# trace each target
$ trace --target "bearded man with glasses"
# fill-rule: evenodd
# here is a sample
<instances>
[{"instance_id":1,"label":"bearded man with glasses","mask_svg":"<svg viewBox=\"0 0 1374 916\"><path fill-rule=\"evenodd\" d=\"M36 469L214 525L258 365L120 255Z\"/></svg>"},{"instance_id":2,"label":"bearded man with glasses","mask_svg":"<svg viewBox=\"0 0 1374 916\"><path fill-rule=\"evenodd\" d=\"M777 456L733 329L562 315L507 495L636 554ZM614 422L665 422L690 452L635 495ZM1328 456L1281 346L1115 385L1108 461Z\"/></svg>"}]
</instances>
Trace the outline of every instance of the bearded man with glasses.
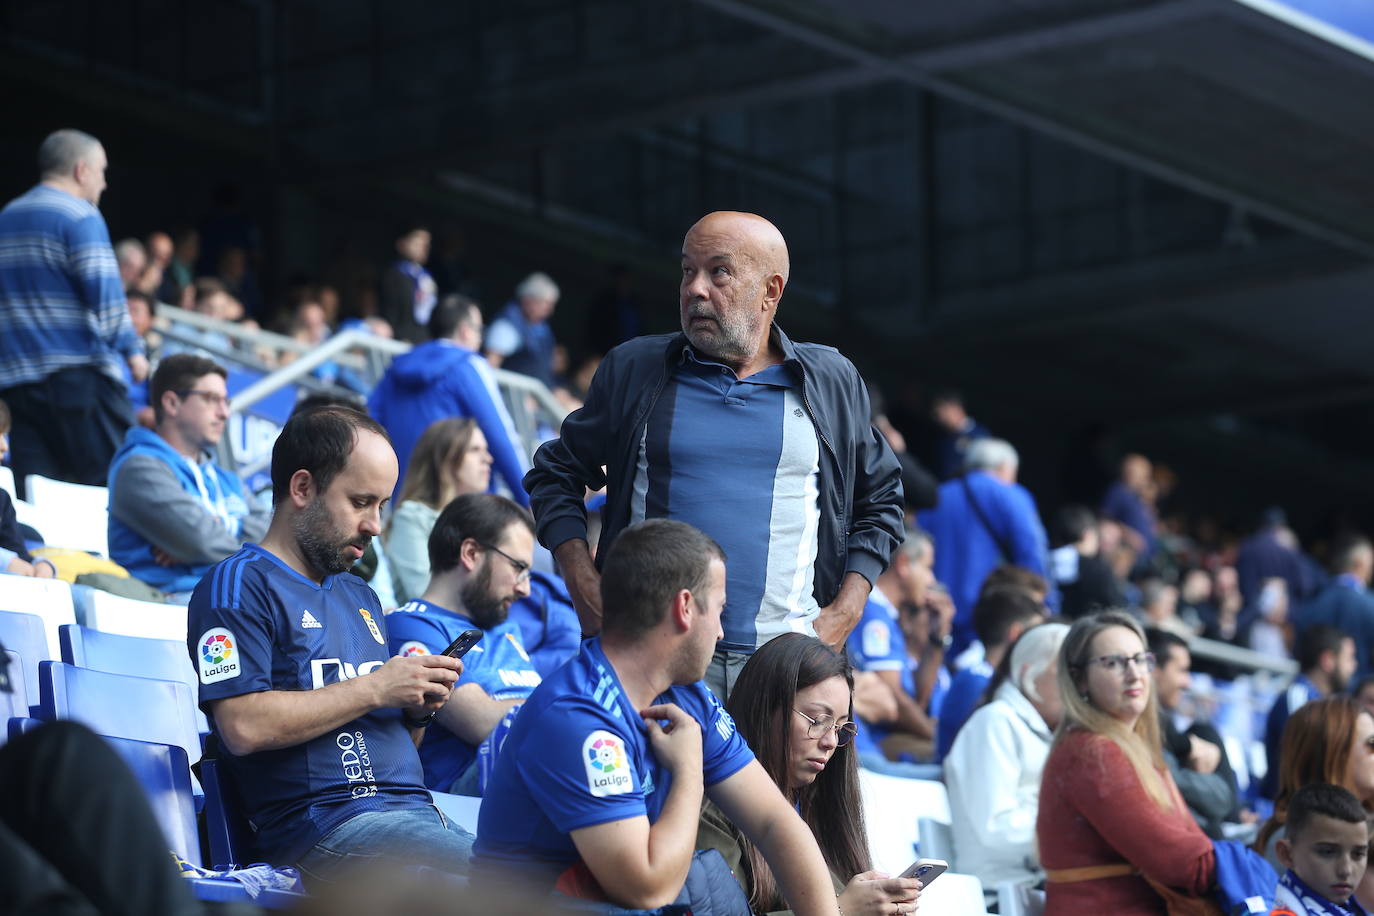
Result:
<instances>
[{"instance_id":1,"label":"bearded man with glasses","mask_svg":"<svg viewBox=\"0 0 1374 916\"><path fill-rule=\"evenodd\" d=\"M188 353L165 357L154 374L149 394L156 428L131 427L109 468L110 506L108 528L110 557L137 579L183 603L211 566L236 552L244 542L256 542L266 533L271 515L270 507L259 505L245 489L236 474L217 465L211 457L224 432L229 412L225 369L208 359Z\"/></svg>"},{"instance_id":2,"label":"bearded man with glasses","mask_svg":"<svg viewBox=\"0 0 1374 916\"><path fill-rule=\"evenodd\" d=\"M466 630L479 629L483 635L465 657L464 673L419 748L427 788L462 795L481 795L513 713L542 681L524 646L519 625L507 619L512 604L530 594L530 572L534 539L533 522L527 511L508 498L486 493L467 493L454 498L439 515L427 539L431 580L422 594L388 614L389 645L393 654L402 656L440 654Z\"/></svg>"}]
</instances>

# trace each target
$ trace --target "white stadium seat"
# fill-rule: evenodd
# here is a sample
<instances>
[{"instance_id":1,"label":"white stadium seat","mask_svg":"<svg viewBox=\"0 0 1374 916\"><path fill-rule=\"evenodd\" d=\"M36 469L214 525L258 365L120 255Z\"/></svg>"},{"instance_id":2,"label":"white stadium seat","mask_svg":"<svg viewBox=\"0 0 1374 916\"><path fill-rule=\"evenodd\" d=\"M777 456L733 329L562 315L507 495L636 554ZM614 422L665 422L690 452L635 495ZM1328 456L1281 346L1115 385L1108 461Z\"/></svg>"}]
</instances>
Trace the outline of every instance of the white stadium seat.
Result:
<instances>
[{"instance_id":1,"label":"white stadium seat","mask_svg":"<svg viewBox=\"0 0 1374 916\"><path fill-rule=\"evenodd\" d=\"M1009 881L1000 883L997 888L998 903L1000 916L1041 916L1045 907L1045 892L1034 889L1023 883Z\"/></svg>"},{"instance_id":2,"label":"white stadium seat","mask_svg":"<svg viewBox=\"0 0 1374 916\"><path fill-rule=\"evenodd\" d=\"M30 475L26 480L28 498L36 513L33 520L26 522L37 528L47 546L87 551L103 557L108 556L107 520L108 516L108 490L104 487L96 487L53 480L37 475Z\"/></svg>"},{"instance_id":3,"label":"white stadium seat","mask_svg":"<svg viewBox=\"0 0 1374 916\"><path fill-rule=\"evenodd\" d=\"M91 590L85 621L87 627L104 632L129 636L174 640L185 643L187 637L187 610L186 606L142 601L123 597L99 590Z\"/></svg>"},{"instance_id":4,"label":"white stadium seat","mask_svg":"<svg viewBox=\"0 0 1374 916\"><path fill-rule=\"evenodd\" d=\"M859 770L859 782L869 844L875 868L897 875L917 858L920 818L927 818L947 824L951 819L948 793L943 783L883 775L864 769Z\"/></svg>"},{"instance_id":5,"label":"white stadium seat","mask_svg":"<svg viewBox=\"0 0 1374 916\"><path fill-rule=\"evenodd\" d=\"M0 611L34 614L43 619L48 642L49 658L56 659L61 657L58 627L76 623L71 587L64 581L57 579L47 579L13 575L0 575Z\"/></svg>"}]
</instances>

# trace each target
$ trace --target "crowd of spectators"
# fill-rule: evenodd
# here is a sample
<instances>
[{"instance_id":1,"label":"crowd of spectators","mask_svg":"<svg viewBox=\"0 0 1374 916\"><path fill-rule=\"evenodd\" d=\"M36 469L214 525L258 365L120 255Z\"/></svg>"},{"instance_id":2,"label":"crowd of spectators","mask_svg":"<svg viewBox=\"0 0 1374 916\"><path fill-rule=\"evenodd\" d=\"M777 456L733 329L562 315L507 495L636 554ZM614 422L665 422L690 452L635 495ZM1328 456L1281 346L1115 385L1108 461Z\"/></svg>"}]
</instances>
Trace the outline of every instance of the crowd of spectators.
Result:
<instances>
[{"instance_id":1,"label":"crowd of spectators","mask_svg":"<svg viewBox=\"0 0 1374 916\"><path fill-rule=\"evenodd\" d=\"M955 870L978 876L990 898L1005 883L1045 889L1045 913L1160 913L1234 890L1305 913L1360 912L1374 897L1364 871L1365 811L1374 809L1373 546L1359 533L1341 532L1318 567L1277 508L1229 543L1167 515L1176 478L1141 454L1127 454L1097 504L1059 506L1047 530L1014 446L974 419L956 391L932 395L928 471L851 362L834 349L790 340L776 321L792 267L781 232L756 214L712 212L688 229L681 252L680 333L642 336L638 298L622 270L599 301L598 356L585 377L569 377L549 322L561 290L547 274L531 272L490 322L452 278L471 279L456 257L430 273L430 231L413 225L398 235L370 313L341 323L335 287L297 284L285 321L264 305L254 225L228 191L203 226L112 243L98 208L107 160L99 141L79 131L57 131L39 149L40 182L0 214L0 456L12 447L17 486L31 473L109 488L109 557L158 600L188 605L188 647L224 777L254 828L254 853L324 888L377 857L469 875L478 894L499 894L499 882L632 909L701 905L701 882L739 891L720 912L912 913L923 883L873 870L858 780L862 769L947 785ZM359 396L299 404L272 447L270 508L212 456L226 431L232 365L280 366L349 327L413 343L372 386L338 363L312 373ZM531 459L522 448L492 368L539 381L573 410ZM60 567L38 554L0 490L0 573L51 577ZM1232 681L1263 701L1261 734L1230 734L1216 699ZM431 790L484 797L475 837L431 805ZM1291 658L1300 673L1279 688L1237 666L1276 668ZM233 325L283 329L296 345L274 348ZM201 315L154 324L164 303ZM461 661L444 651L467 632L477 640Z\"/></svg>"}]
</instances>

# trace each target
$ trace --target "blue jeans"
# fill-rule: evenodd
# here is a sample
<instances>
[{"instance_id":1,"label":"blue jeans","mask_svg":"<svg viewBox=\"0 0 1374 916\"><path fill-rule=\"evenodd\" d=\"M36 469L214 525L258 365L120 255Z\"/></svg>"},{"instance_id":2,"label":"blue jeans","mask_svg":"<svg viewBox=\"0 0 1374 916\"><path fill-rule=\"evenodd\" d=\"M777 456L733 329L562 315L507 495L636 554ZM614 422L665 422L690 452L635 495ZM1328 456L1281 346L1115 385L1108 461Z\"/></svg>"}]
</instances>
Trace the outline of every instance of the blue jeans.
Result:
<instances>
[{"instance_id":1,"label":"blue jeans","mask_svg":"<svg viewBox=\"0 0 1374 916\"><path fill-rule=\"evenodd\" d=\"M297 865L306 882L329 883L342 877L355 868L375 864L385 857L409 865L423 865L451 873L467 873L472 853L474 836L451 822L434 806L409 809L375 811L358 814L332 830L301 858Z\"/></svg>"}]
</instances>

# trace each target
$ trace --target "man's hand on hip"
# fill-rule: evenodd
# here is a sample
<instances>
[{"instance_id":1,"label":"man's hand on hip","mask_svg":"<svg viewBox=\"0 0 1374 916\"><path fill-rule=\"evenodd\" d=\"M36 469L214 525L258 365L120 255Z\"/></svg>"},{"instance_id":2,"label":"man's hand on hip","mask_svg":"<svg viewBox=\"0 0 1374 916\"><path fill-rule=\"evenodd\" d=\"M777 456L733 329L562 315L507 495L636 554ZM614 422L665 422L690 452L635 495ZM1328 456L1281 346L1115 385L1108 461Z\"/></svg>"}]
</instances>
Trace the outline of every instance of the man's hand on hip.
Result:
<instances>
[{"instance_id":1,"label":"man's hand on hip","mask_svg":"<svg viewBox=\"0 0 1374 916\"><path fill-rule=\"evenodd\" d=\"M838 651L842 651L845 642L860 618L871 587L870 582L858 573L848 572L845 577L839 592L831 604L821 608L814 625L817 636L825 643Z\"/></svg>"},{"instance_id":2,"label":"man's hand on hip","mask_svg":"<svg viewBox=\"0 0 1374 916\"><path fill-rule=\"evenodd\" d=\"M600 575L593 562L587 542L581 539L572 539L558 546L555 551L555 556L574 607L578 615L584 637L596 636L601 630L602 614L600 587Z\"/></svg>"}]
</instances>

